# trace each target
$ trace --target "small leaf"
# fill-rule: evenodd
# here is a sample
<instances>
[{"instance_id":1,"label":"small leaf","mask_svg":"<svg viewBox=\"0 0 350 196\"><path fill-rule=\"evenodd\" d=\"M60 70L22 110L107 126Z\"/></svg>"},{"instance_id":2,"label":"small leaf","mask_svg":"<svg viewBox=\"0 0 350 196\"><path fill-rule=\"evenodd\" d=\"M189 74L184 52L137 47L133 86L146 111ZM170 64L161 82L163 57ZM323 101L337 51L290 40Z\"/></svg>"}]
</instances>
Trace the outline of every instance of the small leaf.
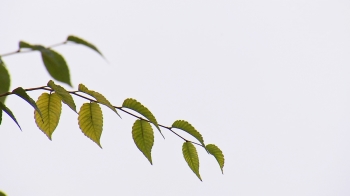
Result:
<instances>
[{"instance_id":1,"label":"small leaf","mask_svg":"<svg viewBox=\"0 0 350 196\"><path fill-rule=\"evenodd\" d=\"M38 112L35 110L34 115L35 121L38 127L50 140L52 139L52 135L58 124L60 119L61 111L62 106L60 97L55 93L50 94L46 93L42 93L39 97L36 103L37 106L41 112L41 117Z\"/></svg>"},{"instance_id":2,"label":"small leaf","mask_svg":"<svg viewBox=\"0 0 350 196\"><path fill-rule=\"evenodd\" d=\"M82 39L75 36L71 36L73 35L69 36L68 35L67 41L69 41L79 44L81 44L88 47L93 50L100 54L103 58L104 57L100 51L92 44Z\"/></svg>"},{"instance_id":3,"label":"small leaf","mask_svg":"<svg viewBox=\"0 0 350 196\"><path fill-rule=\"evenodd\" d=\"M0 94L2 94L8 92L10 88L10 76L8 71L5 66L4 62L2 60L0 56ZM4 97L0 97L0 102L4 103L7 96L2 96Z\"/></svg>"},{"instance_id":4,"label":"small leaf","mask_svg":"<svg viewBox=\"0 0 350 196\"><path fill-rule=\"evenodd\" d=\"M4 103L0 102L0 109L9 115L17 125L20 129L21 131L21 128L15 117L10 109L5 106Z\"/></svg>"},{"instance_id":5,"label":"small leaf","mask_svg":"<svg viewBox=\"0 0 350 196\"><path fill-rule=\"evenodd\" d=\"M152 123L154 124L159 131L163 137L164 139L164 137L158 125L157 121L151 112L144 106L139 102L134 99L130 98L128 98L124 100L122 107L130 109L135 111L142 115L146 118Z\"/></svg>"},{"instance_id":6,"label":"small leaf","mask_svg":"<svg viewBox=\"0 0 350 196\"><path fill-rule=\"evenodd\" d=\"M40 50L43 62L47 70L52 77L58 81L65 83L71 86L70 75L68 66L65 60L60 54L53 50L44 48L41 48Z\"/></svg>"},{"instance_id":7,"label":"small leaf","mask_svg":"<svg viewBox=\"0 0 350 196\"><path fill-rule=\"evenodd\" d=\"M34 100L30 97L29 96L26 92L22 87L19 87L14 90L11 92L17 95L23 99L27 102L38 112L41 117L42 115Z\"/></svg>"},{"instance_id":8,"label":"small leaf","mask_svg":"<svg viewBox=\"0 0 350 196\"><path fill-rule=\"evenodd\" d=\"M154 136L153 131L151 125L147 121L141 120L136 120L132 128L132 136L136 145L140 151L144 154L151 164L152 164L152 161L151 152L154 142Z\"/></svg>"},{"instance_id":9,"label":"small leaf","mask_svg":"<svg viewBox=\"0 0 350 196\"><path fill-rule=\"evenodd\" d=\"M79 91L87 94L95 98L98 103L99 101L99 103L104 105L111 109L113 111L120 117L120 116L113 105L101 94L95 91L90 90L85 86L83 84L79 84L78 89Z\"/></svg>"},{"instance_id":10,"label":"small leaf","mask_svg":"<svg viewBox=\"0 0 350 196\"><path fill-rule=\"evenodd\" d=\"M54 90L57 94L61 98L62 102L69 106L71 109L77 113L76 108L76 106L74 100L69 92L61 86L60 85L56 85L52 80L50 80L47 85Z\"/></svg>"},{"instance_id":11,"label":"small leaf","mask_svg":"<svg viewBox=\"0 0 350 196\"><path fill-rule=\"evenodd\" d=\"M212 144L208 144L206 147L207 151L214 156L217 161L219 164L220 168L223 174L224 161L225 162L224 156L222 152L216 145Z\"/></svg>"},{"instance_id":12,"label":"small leaf","mask_svg":"<svg viewBox=\"0 0 350 196\"><path fill-rule=\"evenodd\" d=\"M23 41L20 41L19 44L19 48L26 48L33 49L33 45L30 44Z\"/></svg>"},{"instance_id":13,"label":"small leaf","mask_svg":"<svg viewBox=\"0 0 350 196\"><path fill-rule=\"evenodd\" d=\"M19 43L19 48L21 49L25 48L35 50L41 50L45 49L45 47L41 45L32 45L28 43L21 41Z\"/></svg>"},{"instance_id":14,"label":"small leaf","mask_svg":"<svg viewBox=\"0 0 350 196\"><path fill-rule=\"evenodd\" d=\"M199 160L197 152L195 146L190 142L184 142L182 149L183 155L185 159L192 171L196 174L198 178L202 181L202 180L199 173Z\"/></svg>"},{"instance_id":15,"label":"small leaf","mask_svg":"<svg viewBox=\"0 0 350 196\"><path fill-rule=\"evenodd\" d=\"M182 120L178 120L173 123L172 128L177 128L182 130L188 133L197 139L203 146L204 148L205 144L204 146L204 141L202 136L191 124L186 121Z\"/></svg>"},{"instance_id":16,"label":"small leaf","mask_svg":"<svg viewBox=\"0 0 350 196\"><path fill-rule=\"evenodd\" d=\"M103 116L102 111L98 103L84 103L80 109L78 117L78 123L80 128L84 134L102 148L100 142L103 126Z\"/></svg>"}]
</instances>

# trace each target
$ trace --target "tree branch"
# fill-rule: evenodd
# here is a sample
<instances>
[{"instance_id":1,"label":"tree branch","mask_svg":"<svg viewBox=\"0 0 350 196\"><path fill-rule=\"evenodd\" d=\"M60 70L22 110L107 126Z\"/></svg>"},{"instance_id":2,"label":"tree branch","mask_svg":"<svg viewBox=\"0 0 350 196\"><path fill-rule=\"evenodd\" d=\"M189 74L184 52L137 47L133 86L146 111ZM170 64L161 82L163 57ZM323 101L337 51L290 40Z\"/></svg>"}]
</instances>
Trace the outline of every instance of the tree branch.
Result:
<instances>
[{"instance_id":1,"label":"tree branch","mask_svg":"<svg viewBox=\"0 0 350 196\"><path fill-rule=\"evenodd\" d=\"M158 126L168 130L180 138L187 142L190 142L194 144L202 147L205 148L203 145L196 142L191 141L183 137L177 133L173 130L172 131L172 127L169 127L164 125L158 124ZM126 110L122 107L116 106L112 106L115 108L129 115L134 117L148 122L151 123L148 119L143 118L140 116L134 114ZM89 101L99 103L99 102L93 99L77 93L81 91L68 91L69 93L84 99ZM40 86L42 87L28 88L23 90L28 91L43 90L50 91L54 91L54 90L47 86ZM14 94L13 92L5 92L7 93L0 94L0 97L2 97Z\"/></svg>"},{"instance_id":2,"label":"tree branch","mask_svg":"<svg viewBox=\"0 0 350 196\"><path fill-rule=\"evenodd\" d=\"M12 55L20 53L26 53L36 51L38 50L27 49L29 50L21 50L21 48L18 49L18 50L11 52L3 54L0 54L0 57L3 57ZM52 46L45 47L48 49L53 48L58 46L63 45L67 43L67 41L65 41L60 43L59 43L51 45Z\"/></svg>"}]
</instances>

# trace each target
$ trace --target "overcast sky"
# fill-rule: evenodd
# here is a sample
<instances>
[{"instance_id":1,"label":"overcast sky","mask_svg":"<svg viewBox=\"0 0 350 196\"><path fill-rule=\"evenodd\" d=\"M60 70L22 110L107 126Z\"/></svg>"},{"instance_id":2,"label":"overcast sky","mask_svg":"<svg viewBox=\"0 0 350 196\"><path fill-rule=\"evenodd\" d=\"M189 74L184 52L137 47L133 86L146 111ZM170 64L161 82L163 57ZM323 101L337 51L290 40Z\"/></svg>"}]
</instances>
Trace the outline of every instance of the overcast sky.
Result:
<instances>
[{"instance_id":1,"label":"overcast sky","mask_svg":"<svg viewBox=\"0 0 350 196\"><path fill-rule=\"evenodd\" d=\"M203 135L205 143L214 143L223 150L226 160L223 176L215 159L198 147L202 183L189 168L183 157L181 149L183 141L168 131L164 130L165 140L155 130L155 142L152 153L154 165L150 165L148 161L136 147L131 136L131 128L135 119L121 112L122 120L107 108L103 107L104 117L104 127L101 142L103 150L81 133L77 123L77 115L64 104L60 122L51 141L35 126L32 108L18 97L12 96L8 97L6 104L14 113L24 132L5 114L0 129L0 188L10 196L54 196L175 195L230 195L245 196L266 195L271 196L350 195L350 32L350 1L297 0L291 1L163 1L120 1L102 0L98 1L38 0L2 0L0 8L0 54L17 50L19 40L35 44L50 45L64 41L68 35L76 35L96 45L106 57L108 62L90 49L76 45L61 46L54 49L65 57L69 66L74 88L61 84L71 90L76 89L80 82L104 95L115 105L121 106L124 99L131 97L137 99L151 110L160 124L169 126L176 120L183 119L188 121ZM11 90L19 86L26 88L43 86L51 79L44 67L39 54L34 52L3 57L12 78ZM29 92L34 100L43 92ZM84 100L75 98L79 109Z\"/></svg>"}]
</instances>

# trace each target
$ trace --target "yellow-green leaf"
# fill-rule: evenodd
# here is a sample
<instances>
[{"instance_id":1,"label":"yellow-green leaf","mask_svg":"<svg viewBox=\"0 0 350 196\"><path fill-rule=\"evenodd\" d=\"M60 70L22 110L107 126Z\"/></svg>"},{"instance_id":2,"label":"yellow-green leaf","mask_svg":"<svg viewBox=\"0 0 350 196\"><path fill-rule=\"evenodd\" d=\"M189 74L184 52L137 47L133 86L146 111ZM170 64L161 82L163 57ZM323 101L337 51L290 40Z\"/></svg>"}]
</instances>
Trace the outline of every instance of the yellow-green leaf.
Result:
<instances>
[{"instance_id":1,"label":"yellow-green leaf","mask_svg":"<svg viewBox=\"0 0 350 196\"><path fill-rule=\"evenodd\" d=\"M147 121L141 120L136 120L132 128L132 136L135 143L139 150L144 154L151 164L152 164L152 162L151 151L153 146L154 140L154 136L153 131L151 125Z\"/></svg>"},{"instance_id":2,"label":"yellow-green leaf","mask_svg":"<svg viewBox=\"0 0 350 196\"><path fill-rule=\"evenodd\" d=\"M191 170L196 174L198 178L202 181L201 177L199 173L199 160L197 152L195 146L190 142L184 142L183 147L182 145L182 150L184 158L186 161Z\"/></svg>"},{"instance_id":3,"label":"yellow-green leaf","mask_svg":"<svg viewBox=\"0 0 350 196\"><path fill-rule=\"evenodd\" d=\"M34 114L35 120L36 123L39 129L44 133L45 133L50 140L52 139L52 135L58 124L60 119L61 111L62 106L60 97L55 93L50 94L46 93L43 93L38 99L36 103L37 106L41 112L41 117L40 114L35 110Z\"/></svg>"},{"instance_id":4,"label":"yellow-green leaf","mask_svg":"<svg viewBox=\"0 0 350 196\"><path fill-rule=\"evenodd\" d=\"M102 53L92 44L78 37L70 35L70 36L67 37L67 41L70 41L78 44L82 44L82 45L86 46L95 51L101 55L103 57Z\"/></svg>"},{"instance_id":5,"label":"yellow-green leaf","mask_svg":"<svg viewBox=\"0 0 350 196\"><path fill-rule=\"evenodd\" d=\"M135 111L142 115L152 123L154 124L159 131L163 137L164 139L164 137L160 129L156 119L153 114L149 111L149 109L144 106L139 102L137 100L130 98L128 98L124 100L122 107L130 109Z\"/></svg>"},{"instance_id":6,"label":"yellow-green leaf","mask_svg":"<svg viewBox=\"0 0 350 196\"><path fill-rule=\"evenodd\" d=\"M84 103L80 109L78 117L78 123L80 128L84 134L102 148L100 142L103 126L103 116L102 111L98 103Z\"/></svg>"},{"instance_id":7,"label":"yellow-green leaf","mask_svg":"<svg viewBox=\"0 0 350 196\"><path fill-rule=\"evenodd\" d=\"M186 121L182 120L177 120L172 124L172 128L177 128L182 130L188 133L197 139L203 146L204 148L204 141L202 136L191 124Z\"/></svg>"},{"instance_id":8,"label":"yellow-green leaf","mask_svg":"<svg viewBox=\"0 0 350 196\"><path fill-rule=\"evenodd\" d=\"M216 145L212 144L208 144L206 147L207 151L214 156L218 163L223 174L224 161L225 162L224 156L222 152Z\"/></svg>"},{"instance_id":9,"label":"yellow-green leaf","mask_svg":"<svg viewBox=\"0 0 350 196\"><path fill-rule=\"evenodd\" d=\"M0 109L9 115L12 119L17 125L20 129L21 131L21 128L15 117L10 109L5 106L4 103L0 102Z\"/></svg>"},{"instance_id":10,"label":"yellow-green leaf","mask_svg":"<svg viewBox=\"0 0 350 196\"><path fill-rule=\"evenodd\" d=\"M5 65L0 56L0 94L2 94L8 92L10 88L10 76L8 71L5 66ZM0 102L4 103L7 96L2 96L4 97L0 97Z\"/></svg>"},{"instance_id":11,"label":"yellow-green leaf","mask_svg":"<svg viewBox=\"0 0 350 196\"><path fill-rule=\"evenodd\" d=\"M61 86L60 85L56 85L52 80L50 80L47 85L54 90L57 94L61 98L62 102L69 106L73 111L77 112L76 110L76 106L74 100L69 92Z\"/></svg>"},{"instance_id":12,"label":"yellow-green leaf","mask_svg":"<svg viewBox=\"0 0 350 196\"><path fill-rule=\"evenodd\" d=\"M99 103L104 105L111 109L113 111L120 117L120 116L113 105L101 94L95 91L91 90L88 89L85 85L81 84L79 84L78 89L79 91L87 94L95 98L98 103L99 101Z\"/></svg>"}]
</instances>

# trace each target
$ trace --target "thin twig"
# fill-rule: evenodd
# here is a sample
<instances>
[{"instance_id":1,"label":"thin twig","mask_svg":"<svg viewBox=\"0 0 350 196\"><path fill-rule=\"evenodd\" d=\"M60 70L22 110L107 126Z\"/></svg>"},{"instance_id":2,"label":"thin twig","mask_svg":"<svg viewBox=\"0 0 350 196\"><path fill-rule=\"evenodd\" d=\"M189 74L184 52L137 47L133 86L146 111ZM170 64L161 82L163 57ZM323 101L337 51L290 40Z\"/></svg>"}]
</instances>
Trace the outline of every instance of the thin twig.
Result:
<instances>
[{"instance_id":1,"label":"thin twig","mask_svg":"<svg viewBox=\"0 0 350 196\"><path fill-rule=\"evenodd\" d=\"M33 49L25 50L21 50L21 48L18 49L18 50L11 52L3 54L0 54L0 57L3 57L12 55L20 53L25 53L37 51L38 50L31 50ZM48 49L53 48L58 46L63 45L67 43L67 41L65 41L60 43L59 43L51 45L52 46L45 47Z\"/></svg>"},{"instance_id":2,"label":"thin twig","mask_svg":"<svg viewBox=\"0 0 350 196\"><path fill-rule=\"evenodd\" d=\"M158 124L158 126L168 130L177 136L182 139L186 142L190 142L194 144L202 147L204 148L206 147L201 144L188 140L177 133L173 130L172 131L172 127L169 127L164 125ZM132 116L141 120L148 121L146 122L152 123L147 119L143 118L128 111L123 108L124 107L112 106L115 108L119 110ZM68 91L69 93L79 97L87 100L91 102L94 102L99 103L99 102L95 100L80 94L78 93L81 91ZM28 88L23 90L28 91L43 90L50 91L54 91L54 90L47 86L40 86L42 87ZM9 92L1 94L0 93L0 97L6 96L14 94L13 92Z\"/></svg>"}]
</instances>

